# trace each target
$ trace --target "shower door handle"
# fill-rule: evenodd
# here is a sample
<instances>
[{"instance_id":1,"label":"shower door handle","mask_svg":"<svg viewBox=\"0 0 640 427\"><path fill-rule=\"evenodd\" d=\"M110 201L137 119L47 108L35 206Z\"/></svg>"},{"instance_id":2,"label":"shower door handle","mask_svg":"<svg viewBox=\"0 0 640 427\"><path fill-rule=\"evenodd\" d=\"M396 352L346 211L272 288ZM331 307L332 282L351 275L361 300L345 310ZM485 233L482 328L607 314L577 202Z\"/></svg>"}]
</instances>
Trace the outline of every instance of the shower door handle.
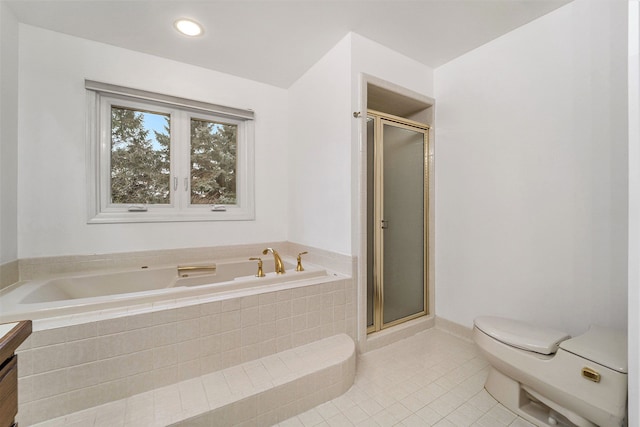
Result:
<instances>
[{"instance_id":1,"label":"shower door handle","mask_svg":"<svg viewBox=\"0 0 640 427\"><path fill-rule=\"evenodd\" d=\"M390 221L385 220L381 220L381 228L383 229L387 229L388 227L388 222Z\"/></svg>"}]
</instances>

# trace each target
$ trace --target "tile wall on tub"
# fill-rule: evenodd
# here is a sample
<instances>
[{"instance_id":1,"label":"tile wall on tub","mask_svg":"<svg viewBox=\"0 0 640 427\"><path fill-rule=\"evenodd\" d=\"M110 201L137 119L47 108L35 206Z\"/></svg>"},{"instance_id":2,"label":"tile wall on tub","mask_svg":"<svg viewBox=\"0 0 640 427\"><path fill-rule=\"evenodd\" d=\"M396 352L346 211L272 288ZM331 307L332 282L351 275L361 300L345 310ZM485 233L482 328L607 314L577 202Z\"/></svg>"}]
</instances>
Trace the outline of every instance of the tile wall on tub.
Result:
<instances>
[{"instance_id":1,"label":"tile wall on tub","mask_svg":"<svg viewBox=\"0 0 640 427\"><path fill-rule=\"evenodd\" d=\"M19 422L27 425L122 398L269 355L340 333L345 333L356 339L356 293L354 280L345 276L335 276L324 283L219 300L159 311L131 315L35 332L19 349Z\"/></svg>"}]
</instances>

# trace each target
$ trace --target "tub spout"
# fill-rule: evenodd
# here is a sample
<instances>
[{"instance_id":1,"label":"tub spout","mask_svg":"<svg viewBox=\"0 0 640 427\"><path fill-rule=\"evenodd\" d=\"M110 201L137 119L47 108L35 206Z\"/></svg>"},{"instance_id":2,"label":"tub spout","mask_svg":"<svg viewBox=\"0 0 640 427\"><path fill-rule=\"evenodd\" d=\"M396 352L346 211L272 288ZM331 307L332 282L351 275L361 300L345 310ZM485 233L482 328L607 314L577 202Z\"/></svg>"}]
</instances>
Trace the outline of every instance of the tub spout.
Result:
<instances>
[{"instance_id":1,"label":"tub spout","mask_svg":"<svg viewBox=\"0 0 640 427\"><path fill-rule=\"evenodd\" d=\"M211 274L216 272L217 265L196 265L192 266L178 266L177 269L179 277L188 277L190 273L207 273Z\"/></svg>"},{"instance_id":2,"label":"tub spout","mask_svg":"<svg viewBox=\"0 0 640 427\"><path fill-rule=\"evenodd\" d=\"M273 255L275 263L275 272L278 274L284 274L285 270L284 265L277 251L271 248L267 248L263 250L263 255L266 255L270 251Z\"/></svg>"}]
</instances>

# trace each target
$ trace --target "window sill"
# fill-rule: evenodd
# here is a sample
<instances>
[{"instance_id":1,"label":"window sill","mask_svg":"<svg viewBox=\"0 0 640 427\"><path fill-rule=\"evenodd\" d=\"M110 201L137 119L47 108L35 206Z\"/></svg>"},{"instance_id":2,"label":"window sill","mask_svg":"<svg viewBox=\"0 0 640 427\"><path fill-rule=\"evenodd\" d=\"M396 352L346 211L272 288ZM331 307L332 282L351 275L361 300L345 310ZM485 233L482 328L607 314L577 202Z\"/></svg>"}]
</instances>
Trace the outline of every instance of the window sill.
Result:
<instances>
[{"instance_id":1,"label":"window sill","mask_svg":"<svg viewBox=\"0 0 640 427\"><path fill-rule=\"evenodd\" d=\"M103 212L96 215L87 221L88 224L105 224L128 223L147 223L170 222L198 222L221 221L246 221L255 220L255 213L248 209L228 207L226 211L207 211L199 209L193 212L160 212L156 211L134 212Z\"/></svg>"}]
</instances>

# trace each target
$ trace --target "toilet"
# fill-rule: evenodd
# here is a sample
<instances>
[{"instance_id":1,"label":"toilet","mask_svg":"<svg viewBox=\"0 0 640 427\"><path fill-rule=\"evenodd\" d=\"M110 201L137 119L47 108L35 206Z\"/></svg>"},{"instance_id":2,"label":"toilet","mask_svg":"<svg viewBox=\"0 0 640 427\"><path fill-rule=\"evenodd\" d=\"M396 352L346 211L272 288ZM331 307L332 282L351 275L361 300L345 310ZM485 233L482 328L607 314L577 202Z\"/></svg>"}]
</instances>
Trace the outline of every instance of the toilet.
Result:
<instances>
[{"instance_id":1,"label":"toilet","mask_svg":"<svg viewBox=\"0 0 640 427\"><path fill-rule=\"evenodd\" d=\"M484 316L474 319L473 339L492 366L484 387L497 400L510 410L537 426L617 427L625 425L627 397L627 352L626 335L608 328L593 326L582 335L572 338L566 333L552 329L539 327L515 320L497 317Z\"/></svg>"}]
</instances>

